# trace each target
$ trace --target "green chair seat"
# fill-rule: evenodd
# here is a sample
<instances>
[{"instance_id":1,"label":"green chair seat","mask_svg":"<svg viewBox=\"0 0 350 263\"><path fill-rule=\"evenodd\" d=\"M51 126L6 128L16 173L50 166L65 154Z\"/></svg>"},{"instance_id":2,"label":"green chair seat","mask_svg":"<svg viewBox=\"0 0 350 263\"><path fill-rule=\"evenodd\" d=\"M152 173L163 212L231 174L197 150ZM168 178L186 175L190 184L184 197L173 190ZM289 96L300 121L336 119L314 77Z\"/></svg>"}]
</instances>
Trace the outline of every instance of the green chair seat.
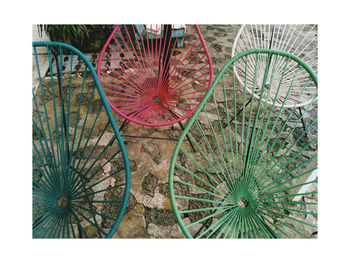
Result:
<instances>
[{"instance_id":1,"label":"green chair seat","mask_svg":"<svg viewBox=\"0 0 350 263\"><path fill-rule=\"evenodd\" d=\"M293 111L308 90L317 90L317 77L305 63L295 56L287 53L271 50L259 50L255 49L238 54L224 65L204 99L188 123L175 148L170 166L169 181L171 204L178 222L185 236L189 238L314 238L317 234L317 180L313 173L317 171L317 92L313 95L302 116L296 117ZM242 88L236 78L235 64L243 65L244 87ZM259 77L263 85L258 96L249 96L246 90L253 89ZM290 84L286 92L281 98L280 87L286 81ZM282 107L289 100L289 96L296 98L291 108ZM193 152L184 141L187 136L197 150ZM270 79L278 80L277 89L272 91ZM298 94L294 94L293 85L302 86ZM305 118L306 130L301 126L300 118ZM248 82L247 76L254 76Z\"/></svg>"}]
</instances>

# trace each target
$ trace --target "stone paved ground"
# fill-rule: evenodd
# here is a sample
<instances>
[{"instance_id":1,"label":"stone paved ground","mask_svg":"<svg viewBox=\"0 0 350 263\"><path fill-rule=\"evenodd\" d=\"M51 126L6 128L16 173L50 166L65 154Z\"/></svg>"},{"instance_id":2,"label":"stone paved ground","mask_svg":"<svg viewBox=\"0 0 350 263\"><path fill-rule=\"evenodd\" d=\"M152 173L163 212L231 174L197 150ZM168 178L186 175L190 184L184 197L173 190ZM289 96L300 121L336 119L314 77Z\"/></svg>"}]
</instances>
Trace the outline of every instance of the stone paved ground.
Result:
<instances>
[{"instance_id":1,"label":"stone paved ground","mask_svg":"<svg viewBox=\"0 0 350 263\"><path fill-rule=\"evenodd\" d=\"M121 132L128 154L130 162L131 176L131 187L129 200L126 213L117 231L113 237L118 238L185 238L177 223L170 203L168 181L170 161L177 141L182 131L178 124L170 126L156 128L129 124ZM206 42L210 54L213 62L214 72L214 78L221 68L231 57L232 47L234 39L240 27L239 25L200 25L200 29ZM119 115L114 114L116 120L119 128L124 120ZM92 63L96 64L97 54L89 54L88 56ZM316 222L316 218L308 216L308 221L312 223ZM309 114L313 115L317 114L317 105ZM297 132L301 131L303 127L298 127ZM138 137L134 136L136 130ZM186 119L182 124L186 125ZM317 134L317 130L311 132ZM315 208L310 207L310 211ZM301 145L296 148L300 149Z\"/></svg>"}]
</instances>

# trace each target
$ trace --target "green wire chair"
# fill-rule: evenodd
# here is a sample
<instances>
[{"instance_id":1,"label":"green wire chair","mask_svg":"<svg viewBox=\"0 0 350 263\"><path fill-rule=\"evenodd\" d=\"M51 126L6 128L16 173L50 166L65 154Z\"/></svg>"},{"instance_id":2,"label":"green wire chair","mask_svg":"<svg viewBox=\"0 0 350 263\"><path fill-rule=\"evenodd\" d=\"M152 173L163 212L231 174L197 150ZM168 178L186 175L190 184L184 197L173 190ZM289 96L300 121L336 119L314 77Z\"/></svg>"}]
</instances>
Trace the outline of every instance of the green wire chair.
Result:
<instances>
[{"instance_id":1,"label":"green wire chair","mask_svg":"<svg viewBox=\"0 0 350 263\"><path fill-rule=\"evenodd\" d=\"M296 119L292 112L306 91L313 86L317 91L317 77L307 65L295 56L287 53L271 50L260 50L254 49L237 55L224 65L198 109L188 123L175 148L169 171L169 183L171 203L178 222L186 238L313 238L317 233L317 179L313 179L317 168L317 106L315 93L302 116ZM284 104L293 90L294 80L298 78L299 74L308 75L299 94L293 94L295 98L294 107L288 108L277 106L278 90L285 81L290 83L287 93L280 102ZM249 95L246 90L255 86L259 65L265 65L261 91L258 97ZM243 64L245 75L253 74L253 81L244 80L245 89L241 88L234 73L235 63ZM271 86L270 79L280 81L271 101L266 99L270 96ZM192 151L184 141L188 135L197 152ZM302 117L306 120L307 126L305 131L299 121ZM284 66L281 73L275 71L280 62ZM291 68L294 73L289 75Z\"/></svg>"},{"instance_id":2,"label":"green wire chair","mask_svg":"<svg viewBox=\"0 0 350 263\"><path fill-rule=\"evenodd\" d=\"M80 51L66 44L51 42L33 42L33 69L34 81L37 80L37 85L33 90L33 225L32 233L34 238L79 238L112 237L116 230L124 214L128 200L130 185L130 168L127 154L109 105L103 92L92 64Z\"/></svg>"}]
</instances>

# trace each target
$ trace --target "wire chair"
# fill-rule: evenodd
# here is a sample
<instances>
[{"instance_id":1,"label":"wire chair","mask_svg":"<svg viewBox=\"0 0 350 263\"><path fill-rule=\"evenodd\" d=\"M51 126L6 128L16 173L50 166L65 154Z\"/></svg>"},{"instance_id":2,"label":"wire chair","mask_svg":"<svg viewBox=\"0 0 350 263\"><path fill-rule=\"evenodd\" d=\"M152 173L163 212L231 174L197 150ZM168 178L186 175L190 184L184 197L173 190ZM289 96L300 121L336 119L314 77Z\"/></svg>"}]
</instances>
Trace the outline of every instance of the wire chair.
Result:
<instances>
[{"instance_id":1,"label":"wire chair","mask_svg":"<svg viewBox=\"0 0 350 263\"><path fill-rule=\"evenodd\" d=\"M318 55L317 34L317 25L262 25L256 24L254 25L242 25L234 41L232 52L232 57L235 55L251 49L270 49L282 51L293 54L301 59L317 74L317 59ZM252 84L253 79L257 80L254 86L250 85L247 88L249 93L253 93L258 98L261 91L265 66L262 61L258 66L256 79L253 74L254 73L253 64L249 63L247 77L245 75L244 64L240 63L236 63L234 68L237 79L242 86L244 86L245 76L247 83ZM289 94L287 100L282 107L293 108L295 104L295 99L303 88L302 84L308 77L308 73L303 75L299 75L294 81L292 93ZM267 98L268 103L272 104L274 96L279 85L278 79L283 69L283 64L280 60L276 67L275 79L271 78L271 71L267 78L267 84L271 84L271 95ZM311 102L314 96L317 91L313 86L306 90L296 106L298 108L305 106ZM275 106L281 107L290 84L290 78L285 78L279 89L279 96L275 102ZM293 75L297 67L289 69L288 75Z\"/></svg>"},{"instance_id":2,"label":"wire chair","mask_svg":"<svg viewBox=\"0 0 350 263\"><path fill-rule=\"evenodd\" d=\"M209 88L213 77L213 72L211 59L199 29L197 25L117 25L104 46L99 58L97 69L97 73L110 104L113 110L124 118L125 122L121 126L121 130L127 121L146 126L164 126L179 123L183 129L181 121L193 114Z\"/></svg>"},{"instance_id":3,"label":"wire chair","mask_svg":"<svg viewBox=\"0 0 350 263\"><path fill-rule=\"evenodd\" d=\"M317 77L307 65L294 55L279 51L269 50L250 50L237 55L224 65L204 99L188 123L175 148L169 169L169 183L171 203L178 222L185 236L189 238L295 238L314 237L317 232L317 180L314 173L317 168L317 112L315 112L316 93L300 118L296 120L291 110L283 107L293 90L294 84L299 75L308 75L293 106L297 106L306 91L310 88L317 89ZM279 77L279 84L271 104L266 100L271 94L271 85L268 81L269 71L275 79L278 63L282 63L283 70ZM249 96L247 89L256 86L259 67L263 62L265 66L262 89L258 96ZM244 90L240 89L234 70L234 65L245 64ZM291 77L290 85L280 107L276 105L283 82L287 77ZM183 144L186 135L197 150L191 154L187 144ZM253 82L246 81L250 64L253 68ZM301 129L299 120L304 116L308 124L306 130ZM297 67L292 76L288 75L289 69ZM310 140L305 140L306 131L310 133Z\"/></svg>"},{"instance_id":4,"label":"wire chair","mask_svg":"<svg viewBox=\"0 0 350 263\"><path fill-rule=\"evenodd\" d=\"M33 42L33 62L39 84L33 92L33 238L93 238L112 237L119 225L124 214L128 200L130 185L130 170L128 156L107 100L104 95L93 66L81 52L67 44L52 42ZM43 70L47 66L47 72Z\"/></svg>"}]
</instances>

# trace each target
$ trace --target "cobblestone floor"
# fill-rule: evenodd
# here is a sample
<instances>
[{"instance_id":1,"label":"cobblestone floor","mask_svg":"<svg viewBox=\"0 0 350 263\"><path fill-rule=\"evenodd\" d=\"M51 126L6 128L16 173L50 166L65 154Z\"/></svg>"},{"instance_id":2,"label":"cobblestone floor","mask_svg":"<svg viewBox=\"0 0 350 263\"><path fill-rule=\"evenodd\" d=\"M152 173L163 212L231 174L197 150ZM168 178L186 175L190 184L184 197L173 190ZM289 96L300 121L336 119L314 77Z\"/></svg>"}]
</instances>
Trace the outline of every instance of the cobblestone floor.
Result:
<instances>
[{"instance_id":1,"label":"cobblestone floor","mask_svg":"<svg viewBox=\"0 0 350 263\"><path fill-rule=\"evenodd\" d=\"M116 238L185 238L176 220L170 203L168 182L170 161L177 141L182 131L178 124L162 127L148 127L135 124L128 124L121 132L128 154L130 162L131 176L131 187L129 200L126 212L122 221L117 231L113 237ZM214 76L215 77L223 65L231 58L232 46L240 25L200 25L200 29L207 46L213 62ZM114 114L117 123L120 128L124 120L120 115ZM93 54L88 56L91 61L96 64L97 55ZM317 219L311 216L308 221L314 224ZM317 106L309 113L312 115L317 114ZM182 123L186 127L186 120ZM137 131L137 137L134 131Z\"/></svg>"}]
</instances>

